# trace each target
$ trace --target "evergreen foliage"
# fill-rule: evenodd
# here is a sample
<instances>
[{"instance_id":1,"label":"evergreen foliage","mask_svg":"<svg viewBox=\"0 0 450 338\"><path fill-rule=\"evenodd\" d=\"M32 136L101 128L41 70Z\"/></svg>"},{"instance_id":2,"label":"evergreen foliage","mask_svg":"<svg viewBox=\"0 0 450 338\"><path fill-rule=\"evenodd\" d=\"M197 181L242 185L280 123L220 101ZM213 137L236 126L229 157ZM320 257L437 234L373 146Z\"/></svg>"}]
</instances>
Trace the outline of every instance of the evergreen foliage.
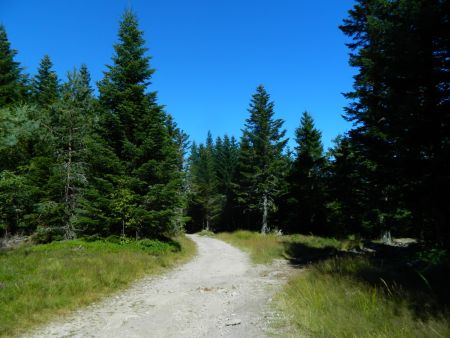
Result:
<instances>
[{"instance_id":1,"label":"evergreen foliage","mask_svg":"<svg viewBox=\"0 0 450 338\"><path fill-rule=\"evenodd\" d=\"M335 141L335 147L330 151L330 155L333 161L328 164L326 181L327 189L327 207L328 225L336 234L345 235L359 233L365 236L369 236L378 235L381 230L378 225L375 215L376 211L370 203L370 195L373 188L367 178L373 175L374 169L373 164L362 156L348 136L338 136Z\"/></svg>"},{"instance_id":2,"label":"evergreen foliage","mask_svg":"<svg viewBox=\"0 0 450 338\"><path fill-rule=\"evenodd\" d=\"M56 102L58 98L59 94L59 85L57 76L55 71L52 70L53 64L49 56L45 55L42 59L38 68L38 72L33 81L33 96L36 103L42 107L46 107Z\"/></svg>"},{"instance_id":3,"label":"evergreen foliage","mask_svg":"<svg viewBox=\"0 0 450 338\"><path fill-rule=\"evenodd\" d=\"M25 89L23 85L23 81L24 79L21 74L21 68L18 62L14 60L17 53L13 48L12 50L9 42L5 28L1 23L0 26L0 108L18 102L22 97L23 99Z\"/></svg>"},{"instance_id":4,"label":"evergreen foliage","mask_svg":"<svg viewBox=\"0 0 450 338\"><path fill-rule=\"evenodd\" d=\"M315 128L313 118L307 111L302 114L299 128L295 130L296 141L295 156L289 177L289 200L290 214L289 224L292 232L313 233L317 233L324 232L325 218L325 188L324 175L325 157L324 157L320 131Z\"/></svg>"},{"instance_id":5,"label":"evergreen foliage","mask_svg":"<svg viewBox=\"0 0 450 338\"><path fill-rule=\"evenodd\" d=\"M131 162L133 155L137 156L137 151L134 146L143 142L143 135L141 129L143 122L151 122L144 119L149 118L151 111L158 109L154 101L156 93L145 93L150 82L150 78L154 71L149 65L150 57L145 55L148 49L144 47L143 32L139 30L136 16L129 9L123 15L119 30L119 43L114 45L115 54L112 58L113 65L108 65L103 80L98 83L100 95L99 99L102 106L108 110L106 116L106 139L111 140L116 151L120 158Z\"/></svg>"},{"instance_id":6,"label":"evergreen foliage","mask_svg":"<svg viewBox=\"0 0 450 338\"><path fill-rule=\"evenodd\" d=\"M373 169L366 178L371 188L365 193L369 203L366 207L376 211L375 220L367 219L363 221L377 224L377 228L403 232L408 231L403 225L408 224L412 235L421 235L438 240L449 237L450 173L449 122L450 118L449 95L449 24L448 15L450 6L448 1L407 0L359 0L340 29L353 40L348 45L351 50L350 64L358 69L354 84L354 91L345 95L353 101L347 108L346 118L354 123L354 128L349 135L353 147Z\"/></svg>"},{"instance_id":7,"label":"evergreen foliage","mask_svg":"<svg viewBox=\"0 0 450 338\"><path fill-rule=\"evenodd\" d=\"M183 204L180 192L182 188L182 180L180 152L184 144L177 143L178 129L174 128L161 106L156 103L156 92L146 92L154 70L149 67L150 57L145 55L147 50L144 46L143 32L139 30L136 16L129 9L123 15L119 30L119 43L114 46L115 54L103 80L99 82L100 104L106 110L103 115L104 137L115 151L125 170L126 179L121 181L122 194L112 196L114 200L135 193L139 201L128 214L133 214L137 225L133 227L135 233L156 234L176 231L179 224L179 207ZM120 222L125 223L122 216Z\"/></svg>"},{"instance_id":8,"label":"evergreen foliage","mask_svg":"<svg viewBox=\"0 0 450 338\"><path fill-rule=\"evenodd\" d=\"M407 0L357 0L340 29L350 38L350 64L357 69L352 92L345 94L350 101L344 118L354 123L350 132L337 138L334 148L324 153L320 133L309 113L304 113L295 134L297 145L293 153L287 151L283 121L275 118L274 105L263 86L259 86L251 99L248 116L239 141L226 135L215 140L208 134L205 143L189 145L188 137L158 102L156 93L150 87L153 72L144 39L135 14L128 10L123 14L111 62L98 85L99 94L96 98L86 64L70 73L65 83L59 81L49 57L44 55L30 87L7 37L5 28L0 24L0 227L2 234L39 232L49 239L72 238L78 235L111 235L160 237L182 230L186 223L186 230L234 230L240 228L265 232L276 228L289 232L315 233L340 236L357 233L369 237L377 237L385 231L428 239L441 244L449 244L450 194L449 19L449 1Z\"/></svg>"},{"instance_id":9,"label":"evergreen foliage","mask_svg":"<svg viewBox=\"0 0 450 338\"><path fill-rule=\"evenodd\" d=\"M283 158L283 151L287 142L284 138L286 131L281 129L284 122L280 119L274 119L274 105L264 87L260 85L252 97L249 109L250 116L246 121L242 137L239 161L240 190L238 194L240 203L243 207L244 212L251 214L251 221L260 224L260 230L263 234L269 231L268 219L270 215L277 207L277 198L285 192L285 177L286 173L285 162Z\"/></svg>"},{"instance_id":10,"label":"evergreen foliage","mask_svg":"<svg viewBox=\"0 0 450 338\"><path fill-rule=\"evenodd\" d=\"M56 159L54 170L57 180L63 184L60 189L62 198L61 202L62 218L62 225L65 239L75 238L75 228L76 210L78 206L78 201L87 182L87 177L86 173L87 169L85 162L86 154L86 140L91 128L92 101L89 88L79 72L75 71L68 74L68 81L62 88L62 98L52 109L56 110L52 115L55 119L52 123L52 132L54 139L56 154Z\"/></svg>"},{"instance_id":11,"label":"evergreen foliage","mask_svg":"<svg viewBox=\"0 0 450 338\"><path fill-rule=\"evenodd\" d=\"M232 230L242 227L259 230L264 233L269 232L269 217L276 211L280 197L286 192L286 183L287 163L283 150L287 141L284 137L285 131L281 130L283 121L279 119L274 119L273 104L263 86L259 86L252 98L249 110L250 116L247 120L239 146L235 139L227 136L218 139L213 143L212 137L209 133L205 145L193 146L191 154L190 177L194 204L190 211L191 216L196 215L203 212L205 220L215 219L214 230ZM203 222L208 225L209 221Z\"/></svg>"},{"instance_id":12,"label":"evergreen foliage","mask_svg":"<svg viewBox=\"0 0 450 338\"><path fill-rule=\"evenodd\" d=\"M217 185L219 193L222 194L222 210L216 230L225 230L229 231L238 229L235 200L234 179L236 175L239 156L239 145L235 138L226 135L222 138L217 138L215 148L215 162L216 174L218 181Z\"/></svg>"},{"instance_id":13,"label":"evergreen foliage","mask_svg":"<svg viewBox=\"0 0 450 338\"><path fill-rule=\"evenodd\" d=\"M184 184L184 156L187 145L187 135L179 129L174 121L156 102L156 93L147 91L153 71L150 67L142 33L139 29L136 17L131 11L126 11L120 24L119 41L114 47L116 52L103 80L99 84L99 101L95 98L87 65L69 73L67 82L60 85L51 61L47 55L43 58L33 82L31 102L37 106L12 106L18 99L15 91L5 91L5 102L0 119L0 153L1 157L0 199L4 204L0 213L1 228L5 234L19 231L32 232L37 229L48 238L72 238L78 235L108 235L115 234L158 237L179 231L183 226L186 203ZM16 51L10 50L3 26L1 30L1 66L10 73L4 88L20 89L20 67L13 60Z\"/></svg>"},{"instance_id":14,"label":"evergreen foliage","mask_svg":"<svg viewBox=\"0 0 450 338\"><path fill-rule=\"evenodd\" d=\"M216 221L221 209L222 196L218 190L218 179L215 164L215 147L210 131L208 133L205 145L201 144L198 148L194 143L192 150L190 161L190 171L191 175L190 186L192 197L190 202L193 213L193 221L197 223L204 230L210 231L211 229L216 228Z\"/></svg>"}]
</instances>

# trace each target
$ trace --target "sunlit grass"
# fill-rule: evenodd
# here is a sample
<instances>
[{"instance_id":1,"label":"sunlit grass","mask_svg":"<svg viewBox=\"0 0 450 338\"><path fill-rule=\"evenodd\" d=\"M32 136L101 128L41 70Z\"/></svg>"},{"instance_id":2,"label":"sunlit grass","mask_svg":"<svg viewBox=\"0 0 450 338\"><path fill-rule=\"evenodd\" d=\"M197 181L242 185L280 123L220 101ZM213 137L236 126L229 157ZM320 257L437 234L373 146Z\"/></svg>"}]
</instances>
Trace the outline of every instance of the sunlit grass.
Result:
<instances>
[{"instance_id":1,"label":"sunlit grass","mask_svg":"<svg viewBox=\"0 0 450 338\"><path fill-rule=\"evenodd\" d=\"M106 295L125 287L135 280L147 274L154 274L192 257L196 251L194 243L183 236L178 238L173 242L162 242L150 240L130 241L121 244L102 241L87 242L82 240L55 242L49 244L25 247L10 251L0 252L0 336L16 336L36 325L44 323L55 316L66 314L72 310L93 302Z\"/></svg>"},{"instance_id":2,"label":"sunlit grass","mask_svg":"<svg viewBox=\"0 0 450 338\"><path fill-rule=\"evenodd\" d=\"M200 236L213 237L214 237L214 232L207 230L203 230L197 233L196 234Z\"/></svg>"},{"instance_id":3,"label":"sunlit grass","mask_svg":"<svg viewBox=\"0 0 450 338\"><path fill-rule=\"evenodd\" d=\"M248 252L253 262L258 263L269 263L273 261L273 259L286 258L291 258L292 252L292 244L297 244L319 249L326 248L333 248L337 249L341 246L341 242L333 238L325 238L316 236L294 235L285 236L274 234L262 234L254 232L240 230L232 233L220 233L215 236L217 238L225 241Z\"/></svg>"}]
</instances>

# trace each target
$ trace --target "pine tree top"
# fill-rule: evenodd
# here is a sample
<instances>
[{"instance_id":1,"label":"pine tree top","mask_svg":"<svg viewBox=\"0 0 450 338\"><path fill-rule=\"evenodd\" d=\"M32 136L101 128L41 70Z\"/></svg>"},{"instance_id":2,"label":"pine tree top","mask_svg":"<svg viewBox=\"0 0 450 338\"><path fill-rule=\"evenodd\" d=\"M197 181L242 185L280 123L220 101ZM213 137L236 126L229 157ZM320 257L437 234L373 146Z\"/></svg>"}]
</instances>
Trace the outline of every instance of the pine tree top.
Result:
<instances>
[{"instance_id":1,"label":"pine tree top","mask_svg":"<svg viewBox=\"0 0 450 338\"><path fill-rule=\"evenodd\" d=\"M21 69L18 62L14 61L17 51L11 48L5 28L1 23L0 26L0 107L11 103L17 100L19 96L19 86Z\"/></svg>"},{"instance_id":2,"label":"pine tree top","mask_svg":"<svg viewBox=\"0 0 450 338\"><path fill-rule=\"evenodd\" d=\"M137 16L130 10L126 10L123 15L120 23L118 35L119 39L118 43L114 45L115 55L112 57L113 65L108 65L108 70L105 74L106 83L102 83L105 85L109 82L116 87L116 89L122 91L131 90L143 96L145 91L150 82L151 77L154 71L149 64L151 57L145 54L149 50L145 46L144 33L139 29Z\"/></svg>"},{"instance_id":3,"label":"pine tree top","mask_svg":"<svg viewBox=\"0 0 450 338\"><path fill-rule=\"evenodd\" d=\"M321 140L321 132L315 128L314 121L312 117L309 113L305 111L302 115L299 128L297 128L295 132L297 145L295 149L298 157L308 156L315 160L322 158L323 154L323 146Z\"/></svg>"},{"instance_id":4,"label":"pine tree top","mask_svg":"<svg viewBox=\"0 0 450 338\"><path fill-rule=\"evenodd\" d=\"M250 115L246 121L243 138L247 138L254 150L258 152L266 152L270 147L274 147L274 153L281 153L287 143L287 139L283 139L286 133L286 130L282 129L283 124L283 120L273 118L274 114L274 103L270 100L270 96L265 89L263 85L259 85L256 90L256 92L252 97L248 111L249 111Z\"/></svg>"},{"instance_id":5,"label":"pine tree top","mask_svg":"<svg viewBox=\"0 0 450 338\"><path fill-rule=\"evenodd\" d=\"M93 93L93 90L91 86L91 76L86 64L82 64L79 71L79 74L81 78L81 81L84 87L88 89L91 94Z\"/></svg>"},{"instance_id":6,"label":"pine tree top","mask_svg":"<svg viewBox=\"0 0 450 338\"><path fill-rule=\"evenodd\" d=\"M53 69L53 63L48 55L44 55L40 62L38 69L38 72L34 79L33 84L33 90L36 100L40 105L45 106L53 103L57 100L59 93L59 84L58 78L56 73Z\"/></svg>"}]
</instances>

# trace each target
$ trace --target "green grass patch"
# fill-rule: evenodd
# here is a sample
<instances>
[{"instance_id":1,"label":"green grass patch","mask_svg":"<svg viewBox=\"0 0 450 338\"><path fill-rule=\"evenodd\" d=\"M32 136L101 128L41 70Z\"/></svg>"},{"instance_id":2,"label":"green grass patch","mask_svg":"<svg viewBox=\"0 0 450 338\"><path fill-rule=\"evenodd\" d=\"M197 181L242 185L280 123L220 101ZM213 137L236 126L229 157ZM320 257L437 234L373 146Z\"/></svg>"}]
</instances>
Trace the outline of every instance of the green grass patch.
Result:
<instances>
[{"instance_id":1,"label":"green grass patch","mask_svg":"<svg viewBox=\"0 0 450 338\"><path fill-rule=\"evenodd\" d=\"M214 237L215 233L214 235L214 232L207 230L203 230L197 233L196 234L200 236L213 237Z\"/></svg>"},{"instance_id":2,"label":"green grass patch","mask_svg":"<svg viewBox=\"0 0 450 338\"><path fill-rule=\"evenodd\" d=\"M410 294L401 286L393 282L388 282L381 277L382 273L366 257L337 257L314 264L290 280L278 297L277 304L280 310L286 315L292 331L291 336L299 336L306 335L316 337L449 337L450 333L448 317L438 312L430 313L427 302L423 302L420 309L415 306ZM364 281L363 275L378 279L378 284L370 284Z\"/></svg>"},{"instance_id":3,"label":"green grass patch","mask_svg":"<svg viewBox=\"0 0 450 338\"><path fill-rule=\"evenodd\" d=\"M136 241L113 238L106 240L79 240L55 242L41 245L23 247L18 249L0 252L0 336L17 336L36 325L45 323L55 316L67 314L72 310L86 305L127 286L135 280L147 274L155 274L191 258L196 252L195 244L183 235L171 241L145 240Z\"/></svg>"},{"instance_id":4,"label":"green grass patch","mask_svg":"<svg viewBox=\"0 0 450 338\"><path fill-rule=\"evenodd\" d=\"M274 329L286 336L298 337L302 336L321 337L450 337L450 317L447 310L450 298L448 287L448 278L450 266L445 260L444 253L436 249L430 250L418 247L394 247L365 242L375 250L370 253L362 251L362 240L356 236L341 240L316 236L294 235L282 236L274 234L263 235L258 233L246 231L237 231L233 233L219 233L216 237L248 252L255 263L270 263L273 259L285 258L295 265L304 268L294 275L276 298L275 306L285 315L273 323Z\"/></svg>"},{"instance_id":5,"label":"green grass patch","mask_svg":"<svg viewBox=\"0 0 450 338\"><path fill-rule=\"evenodd\" d=\"M325 238L316 236L292 235L262 234L254 232L240 230L232 233L219 233L215 237L225 241L248 252L251 258L254 263L270 263L274 259L284 258L292 260L299 258L303 260L312 259L311 255L318 255L327 254L331 251L339 250L343 243L333 238Z\"/></svg>"}]
</instances>

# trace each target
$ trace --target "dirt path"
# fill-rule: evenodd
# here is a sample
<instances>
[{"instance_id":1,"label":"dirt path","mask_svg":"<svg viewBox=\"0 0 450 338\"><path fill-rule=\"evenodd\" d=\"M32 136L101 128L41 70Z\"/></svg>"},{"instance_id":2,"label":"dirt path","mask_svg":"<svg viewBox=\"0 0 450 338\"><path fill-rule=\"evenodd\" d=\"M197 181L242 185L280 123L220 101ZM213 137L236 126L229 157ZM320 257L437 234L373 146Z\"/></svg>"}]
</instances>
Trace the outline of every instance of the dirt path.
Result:
<instances>
[{"instance_id":1,"label":"dirt path","mask_svg":"<svg viewBox=\"0 0 450 338\"><path fill-rule=\"evenodd\" d=\"M287 277L289 268L285 262L278 261L269 266L251 264L247 254L219 240L193 235L189 237L198 245L198 255L190 262L162 276L145 278L119 295L107 299L75 313L63 322L57 322L35 332L33 337L219 337L265 337L269 330L269 322L276 314L272 313L269 304L274 293Z\"/></svg>"}]
</instances>

